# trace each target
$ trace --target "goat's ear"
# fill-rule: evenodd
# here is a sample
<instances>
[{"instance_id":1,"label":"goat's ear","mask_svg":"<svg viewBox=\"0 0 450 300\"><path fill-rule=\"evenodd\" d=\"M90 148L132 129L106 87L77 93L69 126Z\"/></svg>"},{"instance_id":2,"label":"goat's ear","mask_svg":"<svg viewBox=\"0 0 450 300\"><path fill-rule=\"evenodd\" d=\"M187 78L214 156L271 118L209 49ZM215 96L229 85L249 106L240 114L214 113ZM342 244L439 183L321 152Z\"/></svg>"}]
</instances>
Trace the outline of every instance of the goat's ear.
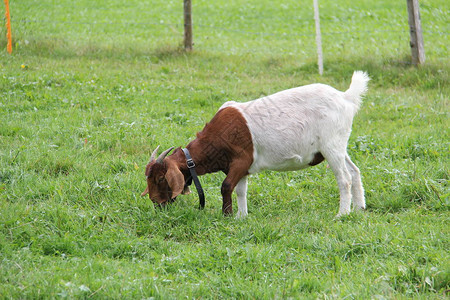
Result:
<instances>
[{"instance_id":1,"label":"goat's ear","mask_svg":"<svg viewBox=\"0 0 450 300\"><path fill-rule=\"evenodd\" d=\"M148 185L143 193L141 193L141 197L142 197L148 194L149 192Z\"/></svg>"},{"instance_id":2,"label":"goat's ear","mask_svg":"<svg viewBox=\"0 0 450 300\"><path fill-rule=\"evenodd\" d=\"M165 177L168 183L170 188L172 191L172 199L173 199L183 192L185 182L184 181L184 177L183 175L175 163L170 163L167 171Z\"/></svg>"}]
</instances>

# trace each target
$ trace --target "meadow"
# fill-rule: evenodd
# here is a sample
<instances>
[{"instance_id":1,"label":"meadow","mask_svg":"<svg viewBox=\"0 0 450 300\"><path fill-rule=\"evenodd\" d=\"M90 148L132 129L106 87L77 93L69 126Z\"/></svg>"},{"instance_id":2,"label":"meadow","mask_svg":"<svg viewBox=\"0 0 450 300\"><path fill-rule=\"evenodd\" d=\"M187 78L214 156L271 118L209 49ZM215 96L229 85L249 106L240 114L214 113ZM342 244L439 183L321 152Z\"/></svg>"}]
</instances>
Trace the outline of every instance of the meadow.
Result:
<instances>
[{"instance_id":1,"label":"meadow","mask_svg":"<svg viewBox=\"0 0 450 300\"><path fill-rule=\"evenodd\" d=\"M187 54L182 48L182 1L90 1L10 0L14 43L12 56L6 52L5 27L0 30L0 299L92 298L97 299L180 299L184 298L237 299L448 299L450 290L449 173L449 43L448 2L443 0L420 1L427 61L422 67L411 66L406 1L320 1L324 55L324 75L317 74L312 1L193 1L194 51ZM299 172L265 172L249 177L249 216L242 220L222 216L220 189L224 174L211 174L200 177L206 194L206 209L199 210L195 190L161 211L140 194L146 186L144 169L154 147L186 146L226 100L246 101L299 85L322 82L343 90L348 88L353 70L366 70L372 78L368 93L354 121L348 152L361 171L368 210L337 219L339 192L333 175L326 163Z\"/></svg>"}]
</instances>

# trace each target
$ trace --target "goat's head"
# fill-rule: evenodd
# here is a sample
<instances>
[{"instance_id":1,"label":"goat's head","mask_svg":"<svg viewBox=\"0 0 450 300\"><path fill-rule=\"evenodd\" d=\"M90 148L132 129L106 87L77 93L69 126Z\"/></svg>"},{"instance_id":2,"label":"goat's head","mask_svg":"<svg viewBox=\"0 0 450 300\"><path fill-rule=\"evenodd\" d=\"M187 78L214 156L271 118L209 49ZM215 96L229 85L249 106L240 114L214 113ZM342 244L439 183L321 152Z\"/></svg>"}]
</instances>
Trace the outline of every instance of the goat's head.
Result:
<instances>
[{"instance_id":1,"label":"goat's head","mask_svg":"<svg viewBox=\"0 0 450 300\"><path fill-rule=\"evenodd\" d=\"M185 185L184 177L175 161L169 157L165 158L174 147L169 148L163 152L156 158L159 145L152 153L149 163L147 164L145 173L147 180L147 187L141 196L149 195L149 198L156 204L160 206L164 206L168 203L173 201L178 195L182 193Z\"/></svg>"}]
</instances>

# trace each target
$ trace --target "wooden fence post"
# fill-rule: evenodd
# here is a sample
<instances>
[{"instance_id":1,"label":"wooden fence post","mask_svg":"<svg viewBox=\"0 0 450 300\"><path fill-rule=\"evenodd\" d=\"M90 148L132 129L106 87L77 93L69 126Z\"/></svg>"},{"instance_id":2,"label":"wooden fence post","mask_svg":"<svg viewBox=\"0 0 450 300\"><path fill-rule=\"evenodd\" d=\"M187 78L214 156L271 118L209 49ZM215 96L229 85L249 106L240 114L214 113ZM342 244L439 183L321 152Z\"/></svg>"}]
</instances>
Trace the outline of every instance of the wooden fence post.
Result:
<instances>
[{"instance_id":1,"label":"wooden fence post","mask_svg":"<svg viewBox=\"0 0 450 300\"><path fill-rule=\"evenodd\" d=\"M315 30L316 28L316 42L317 48L318 62L318 66L319 74L322 75L323 73L323 61L322 46L321 35L320 26L319 9L318 0L313 0L314 8Z\"/></svg>"},{"instance_id":2,"label":"wooden fence post","mask_svg":"<svg viewBox=\"0 0 450 300\"><path fill-rule=\"evenodd\" d=\"M192 21L191 4L191 0L184 0L184 46L186 51L192 51L193 46L192 29Z\"/></svg>"},{"instance_id":3,"label":"wooden fence post","mask_svg":"<svg viewBox=\"0 0 450 300\"><path fill-rule=\"evenodd\" d=\"M419 8L419 4L418 0L407 0L408 17L410 30L410 43L412 54L412 63L415 65L421 64L425 62L425 54L423 38L420 17Z\"/></svg>"}]
</instances>

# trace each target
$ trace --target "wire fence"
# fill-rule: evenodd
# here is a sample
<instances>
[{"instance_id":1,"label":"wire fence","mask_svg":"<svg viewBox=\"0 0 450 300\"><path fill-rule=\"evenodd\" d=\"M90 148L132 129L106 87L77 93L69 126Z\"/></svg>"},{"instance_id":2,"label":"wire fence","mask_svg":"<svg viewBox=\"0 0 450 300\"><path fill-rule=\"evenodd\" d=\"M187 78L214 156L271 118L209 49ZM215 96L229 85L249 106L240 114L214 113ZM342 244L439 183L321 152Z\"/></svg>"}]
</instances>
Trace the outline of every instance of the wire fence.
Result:
<instances>
[{"instance_id":1,"label":"wire fence","mask_svg":"<svg viewBox=\"0 0 450 300\"><path fill-rule=\"evenodd\" d=\"M86 25L93 26L106 25L129 26L154 26L183 28L183 24L181 23L148 22L135 22L123 21L119 22L107 21L93 21L89 22L85 21L62 21L42 20L20 19L18 20L12 20L22 23L41 23L65 25ZM194 24L194 27L226 32L243 34L244 35L272 36L277 37L282 37L287 35L277 32L268 32L248 31L210 25L204 24ZM327 32L322 32L323 35L338 35L355 34L394 33L401 33L408 34L408 27L400 30L387 29L361 30L333 31ZM423 33L445 36L449 35L449 31L442 31L424 30ZM291 36L316 36L313 32L301 32L289 34Z\"/></svg>"},{"instance_id":2,"label":"wire fence","mask_svg":"<svg viewBox=\"0 0 450 300\"><path fill-rule=\"evenodd\" d=\"M261 53L265 54L274 52L311 53L315 51L311 45L315 36L312 17L275 16L269 14L241 16L238 22L220 20L220 14L210 16L204 13L197 14L194 7L194 37L195 49L224 53L238 53L242 52ZM131 40L138 35L141 40L147 35L156 40L160 39L162 44L169 42L181 44L183 27L182 14L179 10L167 10L158 18L152 17L156 21L139 20L133 21L123 15L117 17L112 14L108 18L108 13L114 12L114 8L96 8L102 10L106 16L98 19L80 17L71 19L71 15L61 16L54 12L47 17L17 17L13 14L12 22L18 34L16 39L20 41L37 36L64 37L64 32L78 34L81 39L95 36L104 35L104 39L115 39L115 34L120 33L128 35ZM407 22L407 14L405 10L402 20L398 17L396 22L387 22L386 17L376 21L368 20L377 26L364 25L368 13L360 13L357 19L345 22L336 21L329 15L322 19L322 36L336 42L325 41L325 57L329 51L335 52L342 48L366 51L371 42L374 47L369 52L373 54L375 48L380 46L392 48L394 52L401 53L409 51L409 28ZM447 59L448 36L450 31L447 22L445 26L425 26L423 30L426 43L435 48L432 55L439 59ZM63 11L71 7L60 6L58 10ZM445 18L447 11L443 10L440 17ZM133 32L136 27L140 28L139 33ZM239 22L242 18L246 22Z\"/></svg>"}]
</instances>

